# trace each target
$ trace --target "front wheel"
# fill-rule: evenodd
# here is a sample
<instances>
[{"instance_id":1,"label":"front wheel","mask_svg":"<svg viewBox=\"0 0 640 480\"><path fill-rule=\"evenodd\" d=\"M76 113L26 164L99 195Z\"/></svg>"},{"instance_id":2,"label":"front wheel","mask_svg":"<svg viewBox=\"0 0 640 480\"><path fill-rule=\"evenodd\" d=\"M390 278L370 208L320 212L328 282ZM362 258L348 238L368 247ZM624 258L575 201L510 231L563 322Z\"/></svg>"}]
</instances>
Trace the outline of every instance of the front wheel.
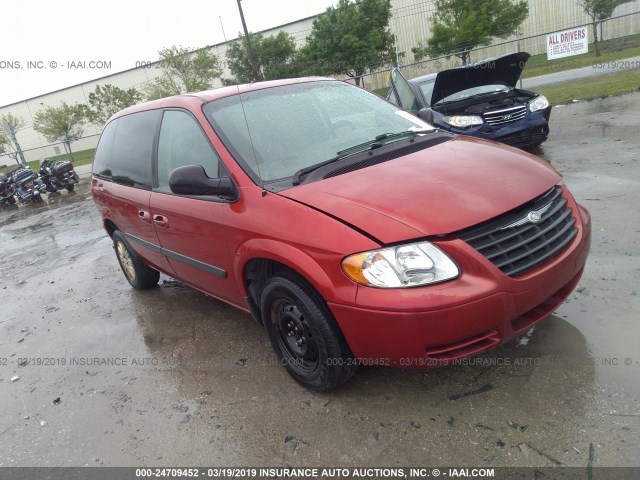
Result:
<instances>
[{"instance_id":1,"label":"front wheel","mask_svg":"<svg viewBox=\"0 0 640 480\"><path fill-rule=\"evenodd\" d=\"M272 277L267 283L262 294L261 305L263 322L272 345L281 363L298 383L312 390L323 391L332 389L344 383L355 374L357 364L334 318L319 294L303 278L293 275Z\"/></svg>"},{"instance_id":2,"label":"front wheel","mask_svg":"<svg viewBox=\"0 0 640 480\"><path fill-rule=\"evenodd\" d=\"M160 275L158 271L146 265L139 257L119 230L116 230L113 234L114 247L119 264L125 276L132 287L137 290L142 290L151 288L158 283Z\"/></svg>"}]
</instances>

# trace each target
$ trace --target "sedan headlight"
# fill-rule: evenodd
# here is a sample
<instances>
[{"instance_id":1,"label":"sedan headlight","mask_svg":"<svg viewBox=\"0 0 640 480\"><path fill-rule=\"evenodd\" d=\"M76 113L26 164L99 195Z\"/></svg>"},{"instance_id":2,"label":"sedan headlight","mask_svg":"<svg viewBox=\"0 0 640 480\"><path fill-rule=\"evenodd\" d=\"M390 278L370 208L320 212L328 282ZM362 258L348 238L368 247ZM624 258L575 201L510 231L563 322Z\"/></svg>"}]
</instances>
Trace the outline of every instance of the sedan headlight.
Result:
<instances>
[{"instance_id":1,"label":"sedan headlight","mask_svg":"<svg viewBox=\"0 0 640 480\"><path fill-rule=\"evenodd\" d=\"M470 127L474 125L482 125L483 121L481 117L477 116L453 115L455 116L443 116L443 121L457 128L466 128Z\"/></svg>"},{"instance_id":2,"label":"sedan headlight","mask_svg":"<svg viewBox=\"0 0 640 480\"><path fill-rule=\"evenodd\" d=\"M529 108L531 112L547 108L550 105L548 100L547 99L544 95L539 95L539 96L529 103Z\"/></svg>"},{"instance_id":3,"label":"sedan headlight","mask_svg":"<svg viewBox=\"0 0 640 480\"><path fill-rule=\"evenodd\" d=\"M459 275L459 270L453 261L436 246L428 242L419 242L354 254L347 257L342 261L342 267L347 276L356 282L363 285L382 288L397 288L419 286L440 282L454 278Z\"/></svg>"}]
</instances>

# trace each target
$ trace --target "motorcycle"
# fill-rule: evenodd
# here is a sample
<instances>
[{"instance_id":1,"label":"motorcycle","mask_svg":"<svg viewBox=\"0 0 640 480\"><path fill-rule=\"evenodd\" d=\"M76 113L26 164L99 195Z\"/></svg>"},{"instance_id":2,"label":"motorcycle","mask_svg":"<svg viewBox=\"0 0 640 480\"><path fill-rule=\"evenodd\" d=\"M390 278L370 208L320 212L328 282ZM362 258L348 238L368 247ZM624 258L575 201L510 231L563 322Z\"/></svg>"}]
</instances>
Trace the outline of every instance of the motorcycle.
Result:
<instances>
[{"instance_id":1,"label":"motorcycle","mask_svg":"<svg viewBox=\"0 0 640 480\"><path fill-rule=\"evenodd\" d=\"M74 190L75 184L79 182L79 177L73 168L73 166L70 161L57 161L53 164L50 158L46 158L42 163L39 170L40 176L46 187L46 190L50 192L55 192L61 189L66 189L70 192Z\"/></svg>"},{"instance_id":2,"label":"motorcycle","mask_svg":"<svg viewBox=\"0 0 640 480\"><path fill-rule=\"evenodd\" d=\"M11 178L1 172L0 177L0 204L5 205L16 205L16 200L14 196L15 190Z\"/></svg>"},{"instance_id":3,"label":"motorcycle","mask_svg":"<svg viewBox=\"0 0 640 480\"><path fill-rule=\"evenodd\" d=\"M22 167L12 173L12 179L18 200L21 202L25 202L30 200L35 201L42 201L41 194L46 191L46 186L34 172L28 167Z\"/></svg>"}]
</instances>

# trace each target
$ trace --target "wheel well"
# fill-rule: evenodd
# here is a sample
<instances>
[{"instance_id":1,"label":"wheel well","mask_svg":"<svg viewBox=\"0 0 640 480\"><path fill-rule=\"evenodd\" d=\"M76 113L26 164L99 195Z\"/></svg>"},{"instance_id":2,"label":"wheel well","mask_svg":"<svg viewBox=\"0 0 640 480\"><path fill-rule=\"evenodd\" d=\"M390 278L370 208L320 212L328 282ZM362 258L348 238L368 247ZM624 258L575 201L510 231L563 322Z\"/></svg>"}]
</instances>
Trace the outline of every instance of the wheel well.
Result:
<instances>
[{"instance_id":1,"label":"wheel well","mask_svg":"<svg viewBox=\"0 0 640 480\"><path fill-rule=\"evenodd\" d=\"M268 279L278 274L284 274L289 273L304 278L304 276L290 267L277 261L261 258L257 258L249 261L245 266L243 279L249 295L249 306L256 320L262 323L261 310L261 294Z\"/></svg>"},{"instance_id":2,"label":"wheel well","mask_svg":"<svg viewBox=\"0 0 640 480\"><path fill-rule=\"evenodd\" d=\"M104 221L104 227L110 237L112 238L113 236L114 231L118 229L116 225L111 220L107 219L105 220Z\"/></svg>"}]
</instances>

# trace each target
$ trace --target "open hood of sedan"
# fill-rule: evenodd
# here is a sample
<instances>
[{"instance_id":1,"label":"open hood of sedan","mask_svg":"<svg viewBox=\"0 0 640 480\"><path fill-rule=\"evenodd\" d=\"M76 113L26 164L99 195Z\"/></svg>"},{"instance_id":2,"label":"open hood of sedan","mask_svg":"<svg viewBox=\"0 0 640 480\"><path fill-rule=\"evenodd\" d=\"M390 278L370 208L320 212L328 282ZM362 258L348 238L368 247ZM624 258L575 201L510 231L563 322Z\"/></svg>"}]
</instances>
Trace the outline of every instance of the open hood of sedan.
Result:
<instances>
[{"instance_id":1,"label":"open hood of sedan","mask_svg":"<svg viewBox=\"0 0 640 480\"><path fill-rule=\"evenodd\" d=\"M281 195L323 212L367 234L385 244L451 233L485 221L514 209L546 192L560 180L560 175L545 162L532 155L504 146L469 137L457 137L451 140L406 156L355 171L281 191Z\"/></svg>"},{"instance_id":2,"label":"open hood of sedan","mask_svg":"<svg viewBox=\"0 0 640 480\"><path fill-rule=\"evenodd\" d=\"M437 74L435 81L430 104L432 105L445 98L456 93L467 89L485 85L499 84L514 88L530 55L525 52L520 52L488 59L462 67L442 71Z\"/></svg>"}]
</instances>

